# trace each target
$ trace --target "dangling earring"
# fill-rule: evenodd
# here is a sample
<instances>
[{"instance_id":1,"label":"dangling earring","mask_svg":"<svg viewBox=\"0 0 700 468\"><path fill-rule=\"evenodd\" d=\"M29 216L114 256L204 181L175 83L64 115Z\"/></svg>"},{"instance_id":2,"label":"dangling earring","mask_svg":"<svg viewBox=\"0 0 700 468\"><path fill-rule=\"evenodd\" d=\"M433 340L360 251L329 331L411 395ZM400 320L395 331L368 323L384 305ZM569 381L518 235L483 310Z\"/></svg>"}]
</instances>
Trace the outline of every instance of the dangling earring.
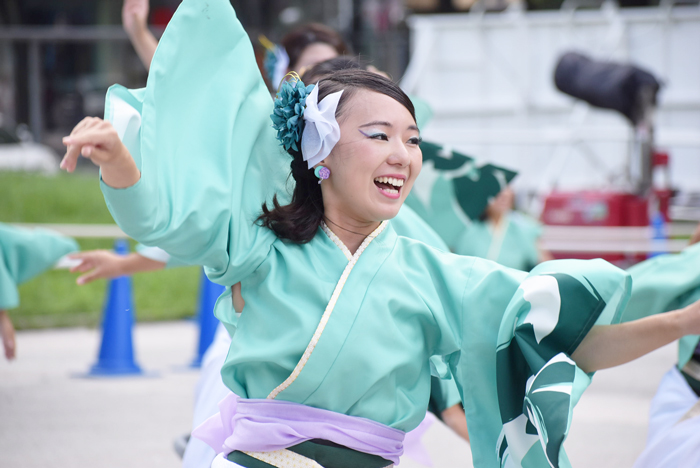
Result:
<instances>
[{"instance_id":1,"label":"dangling earring","mask_svg":"<svg viewBox=\"0 0 700 468\"><path fill-rule=\"evenodd\" d=\"M315 177L316 176L319 180L318 184L321 184L321 181L329 178L330 176L330 170L328 167L324 166L317 166L314 170Z\"/></svg>"}]
</instances>

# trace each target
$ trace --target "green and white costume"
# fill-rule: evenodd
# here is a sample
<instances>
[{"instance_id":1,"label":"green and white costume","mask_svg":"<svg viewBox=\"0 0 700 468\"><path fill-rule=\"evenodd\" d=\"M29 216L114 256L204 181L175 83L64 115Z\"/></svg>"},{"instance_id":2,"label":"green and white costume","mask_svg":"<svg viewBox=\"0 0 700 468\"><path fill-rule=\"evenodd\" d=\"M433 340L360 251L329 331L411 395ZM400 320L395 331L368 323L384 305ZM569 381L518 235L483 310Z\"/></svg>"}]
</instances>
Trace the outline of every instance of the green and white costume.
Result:
<instances>
[{"instance_id":1,"label":"green and white costume","mask_svg":"<svg viewBox=\"0 0 700 468\"><path fill-rule=\"evenodd\" d=\"M497 227L491 221L474 221L468 226L454 244L453 250L456 254L475 256L488 259L509 267L526 271L531 270L539 261L538 241L542 231L541 225L534 220L520 213L512 212L505 215Z\"/></svg>"},{"instance_id":2,"label":"green and white costume","mask_svg":"<svg viewBox=\"0 0 700 468\"><path fill-rule=\"evenodd\" d=\"M47 230L39 229L21 229L0 222L0 311L15 308L19 305L19 298L18 285L27 281L53 267L60 258L67 254L78 250L78 244L72 239Z\"/></svg>"},{"instance_id":3,"label":"green and white costume","mask_svg":"<svg viewBox=\"0 0 700 468\"><path fill-rule=\"evenodd\" d=\"M687 306L700 299L700 243L687 247L678 254L660 255L630 267L628 271L633 280L633 287L629 305L622 317L622 321L630 321L651 315L679 309ZM694 335L688 335L679 340L679 359L678 365L681 369L690 359L700 340L700 336Z\"/></svg>"},{"instance_id":4,"label":"green and white costume","mask_svg":"<svg viewBox=\"0 0 700 468\"><path fill-rule=\"evenodd\" d=\"M492 198L508 185L517 173L508 169L490 164L478 167L474 158L455 151L447 147L424 141L421 145L423 156L423 168L415 183L412 191L405 202L434 229L453 252L465 255L473 255L493 259L486 256L466 251L472 248L468 232L478 220ZM473 227L473 234L477 242L484 237L477 226ZM423 110L421 120L427 120L429 116L424 109L426 104L418 108ZM523 269L520 262L515 261L513 265L505 264L514 268Z\"/></svg>"},{"instance_id":5,"label":"green and white costume","mask_svg":"<svg viewBox=\"0 0 700 468\"><path fill-rule=\"evenodd\" d=\"M422 142L421 147L423 154L423 167L415 182L412 190L406 200L405 204L410 207L434 229L448 246L452 248L465 230L470 225L471 221L460 205L455 192L454 179L477 173L473 158L451 151L429 142ZM426 120L428 116L423 116L419 119L417 113L417 120Z\"/></svg>"},{"instance_id":6,"label":"green and white costume","mask_svg":"<svg viewBox=\"0 0 700 468\"><path fill-rule=\"evenodd\" d=\"M352 256L327 227L306 244L294 244L255 224L263 203L276 193L287 201L287 173L279 160L288 160L277 143L269 118L273 104L256 64L252 46L227 0L184 0L165 31L152 62L146 90L132 91L116 86L108 92L106 114L141 167L142 178L130 188L118 190L101 184L108 206L120 228L140 242L158 246L187 263L203 264L211 280L227 285L241 282L247 312L237 318L227 293L219 299L216 313L234 337L222 374L225 385L242 398L274 398L370 419L406 432L416 427L424 417L430 390L431 356L443 356L460 389L469 425L475 467L517 466L537 467L569 465L560 444L568 432L573 407L590 380L568 357L593 325L614 322L625 305L630 284L626 273L602 261L561 261L542 264L528 275L481 259L452 255L397 234L391 221L383 223Z\"/></svg>"},{"instance_id":7,"label":"green and white costume","mask_svg":"<svg viewBox=\"0 0 700 468\"><path fill-rule=\"evenodd\" d=\"M679 351L677 367L672 368L664 377L651 404L648 435L646 447L635 463L634 468L655 468L700 466L700 402L697 391L700 391L700 379L695 378L700 372L700 362L697 357L691 360L700 340L699 336L688 335L679 340ZM670 311L685 307L700 299L700 243L688 247L678 254L661 255L635 265L628 270L633 279L633 291L628 310L623 316L623 321L634 320L642 316Z\"/></svg>"}]
</instances>

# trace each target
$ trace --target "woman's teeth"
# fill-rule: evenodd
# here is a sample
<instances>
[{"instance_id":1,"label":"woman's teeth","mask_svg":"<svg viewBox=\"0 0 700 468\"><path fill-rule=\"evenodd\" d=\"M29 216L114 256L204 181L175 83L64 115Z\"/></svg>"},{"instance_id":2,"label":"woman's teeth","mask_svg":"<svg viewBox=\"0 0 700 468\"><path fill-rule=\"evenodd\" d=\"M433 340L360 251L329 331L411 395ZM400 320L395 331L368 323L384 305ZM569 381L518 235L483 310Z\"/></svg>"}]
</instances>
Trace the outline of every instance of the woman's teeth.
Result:
<instances>
[{"instance_id":1,"label":"woman's teeth","mask_svg":"<svg viewBox=\"0 0 700 468\"><path fill-rule=\"evenodd\" d=\"M380 183L389 184L395 187L401 187L404 185L404 181L405 180L396 178L390 177L378 177L374 179L374 181ZM386 190L390 190L392 189L388 189ZM395 191L398 192L398 190Z\"/></svg>"}]
</instances>

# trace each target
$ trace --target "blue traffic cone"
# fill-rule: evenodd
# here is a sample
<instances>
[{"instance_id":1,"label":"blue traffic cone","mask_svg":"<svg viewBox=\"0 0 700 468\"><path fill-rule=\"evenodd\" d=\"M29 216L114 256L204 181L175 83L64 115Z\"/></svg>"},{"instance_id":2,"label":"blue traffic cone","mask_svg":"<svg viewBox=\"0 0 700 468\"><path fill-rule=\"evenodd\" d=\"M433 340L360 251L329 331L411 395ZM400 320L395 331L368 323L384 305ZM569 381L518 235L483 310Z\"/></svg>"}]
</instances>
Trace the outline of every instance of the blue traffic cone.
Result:
<instances>
[{"instance_id":1,"label":"blue traffic cone","mask_svg":"<svg viewBox=\"0 0 700 468\"><path fill-rule=\"evenodd\" d=\"M201 366L203 356L213 340L219 321L214 314L214 309L217 299L224 291L226 287L211 282L202 270L199 294L198 317L200 335L197 350L197 354L191 364L191 367L197 368Z\"/></svg>"},{"instance_id":2,"label":"blue traffic cone","mask_svg":"<svg viewBox=\"0 0 700 468\"><path fill-rule=\"evenodd\" d=\"M132 300L131 277L123 276L112 279L109 283L102 321L102 340L98 360L92 367L88 374L90 376L108 376L141 374L143 370L134 362L132 336L133 320L134 314ZM115 242L115 252L121 255L126 255L129 250L128 241L121 239Z\"/></svg>"}]
</instances>

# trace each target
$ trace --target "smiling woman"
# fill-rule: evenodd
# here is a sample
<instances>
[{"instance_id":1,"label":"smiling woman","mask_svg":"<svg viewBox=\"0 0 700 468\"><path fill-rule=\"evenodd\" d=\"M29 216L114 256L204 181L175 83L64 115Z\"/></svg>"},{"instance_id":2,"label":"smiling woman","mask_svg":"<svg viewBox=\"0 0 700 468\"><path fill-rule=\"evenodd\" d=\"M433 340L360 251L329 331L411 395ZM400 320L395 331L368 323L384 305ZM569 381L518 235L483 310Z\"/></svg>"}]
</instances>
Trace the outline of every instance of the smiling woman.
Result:
<instances>
[{"instance_id":1,"label":"smiling woman","mask_svg":"<svg viewBox=\"0 0 700 468\"><path fill-rule=\"evenodd\" d=\"M221 375L230 392L220 405L220 412L192 434L207 441L220 454L215 466L262 466L387 467L399 461L406 432L414 430L424 418L431 386L431 358L442 357L459 387L469 427L475 466L556 467L569 465L562 444L568 433L572 409L591 380L577 362L579 358L589 372L606 365L606 343L614 342L617 328L604 326L616 321L629 298L629 275L601 260L546 262L528 274L484 260L450 254L397 234L392 223L420 169L419 135L410 103L395 85L381 77L356 70L335 73L311 89L299 82L286 84L274 106L260 75L249 40L227 0L185 0L167 28L152 63L147 89L131 91L115 85L107 95L107 121L92 120L81 123L65 141L69 149L61 167L72 170L80 154L101 165L102 189L112 215L124 231L144 244L158 246L183 262L204 265L210 279L227 286L240 282L246 312L236 314L227 288L215 311L233 338ZM642 341L651 330L665 329L664 340L683 333L700 333L700 307L686 308L654 327L623 328L625 338ZM321 166L331 173L319 183L314 168ZM282 234L304 229L304 238L297 240ZM289 153L295 187L289 193ZM259 223L261 207L272 205Z\"/></svg>"},{"instance_id":2,"label":"smiling woman","mask_svg":"<svg viewBox=\"0 0 700 468\"><path fill-rule=\"evenodd\" d=\"M296 125L303 125L305 138L309 137L308 126L336 128L332 143L309 146L303 139L300 145L284 145L292 157L291 173L296 183L291 203L281 207L275 197L272 210L263 205L263 214L259 219L279 236L297 242L310 242L323 221L337 227L337 236L354 253L366 236L376 229L380 222L396 216L421 167L420 137L411 101L396 84L377 74L361 70L342 70L319 82L316 89L306 98L304 91L300 93L307 106L305 118L296 120ZM330 116L314 119L313 124L309 124L309 105L312 100L322 107L332 96L338 101L330 110ZM330 175L321 182L310 168L326 167ZM301 135L302 131L290 130L286 119L281 122L282 139L291 133ZM284 85L291 90L305 89L302 84ZM278 98L278 106L289 107L292 103ZM321 133L329 140L331 133Z\"/></svg>"}]
</instances>

